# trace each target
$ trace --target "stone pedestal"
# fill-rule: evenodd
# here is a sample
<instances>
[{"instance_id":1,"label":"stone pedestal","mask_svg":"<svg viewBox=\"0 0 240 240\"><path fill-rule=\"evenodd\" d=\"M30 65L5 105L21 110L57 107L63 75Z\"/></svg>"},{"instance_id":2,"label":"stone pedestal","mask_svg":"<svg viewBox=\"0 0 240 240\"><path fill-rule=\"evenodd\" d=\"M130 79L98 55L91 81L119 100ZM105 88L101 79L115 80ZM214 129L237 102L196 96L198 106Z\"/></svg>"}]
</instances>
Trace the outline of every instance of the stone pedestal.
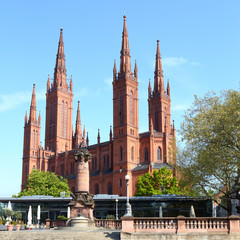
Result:
<instances>
[{"instance_id":1,"label":"stone pedestal","mask_svg":"<svg viewBox=\"0 0 240 240\"><path fill-rule=\"evenodd\" d=\"M87 192L76 192L75 195L71 195L73 196L73 200L69 203L70 209L71 209L70 218L74 218L79 216L79 215L89 219L89 220L93 221L93 214L94 204L93 195L92 195Z\"/></svg>"},{"instance_id":2,"label":"stone pedestal","mask_svg":"<svg viewBox=\"0 0 240 240\"><path fill-rule=\"evenodd\" d=\"M94 221L93 215L94 203L93 196L89 192L89 163L91 160L91 155L86 147L84 142L80 143L80 147L74 156L74 158L77 164L76 175L76 193L72 195L72 200L69 204L71 210L70 215L71 220L70 221L72 227L77 228L85 228L91 226Z\"/></svg>"}]
</instances>

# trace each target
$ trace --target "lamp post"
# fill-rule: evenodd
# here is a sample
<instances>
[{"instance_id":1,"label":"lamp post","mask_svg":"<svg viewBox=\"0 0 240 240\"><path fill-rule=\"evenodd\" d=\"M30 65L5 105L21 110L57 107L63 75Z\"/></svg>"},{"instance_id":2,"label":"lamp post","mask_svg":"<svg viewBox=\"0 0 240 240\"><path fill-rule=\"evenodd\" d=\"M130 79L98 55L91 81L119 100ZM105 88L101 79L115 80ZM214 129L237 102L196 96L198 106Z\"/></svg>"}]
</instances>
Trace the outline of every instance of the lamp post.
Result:
<instances>
[{"instance_id":1,"label":"lamp post","mask_svg":"<svg viewBox=\"0 0 240 240\"><path fill-rule=\"evenodd\" d=\"M124 216L132 216L132 212L130 203L129 202L129 184L130 176L127 174L125 177L127 188L127 201L126 208L126 212Z\"/></svg>"},{"instance_id":2,"label":"lamp post","mask_svg":"<svg viewBox=\"0 0 240 240\"><path fill-rule=\"evenodd\" d=\"M116 204L116 220L119 220L118 215L118 199L115 200Z\"/></svg>"}]
</instances>

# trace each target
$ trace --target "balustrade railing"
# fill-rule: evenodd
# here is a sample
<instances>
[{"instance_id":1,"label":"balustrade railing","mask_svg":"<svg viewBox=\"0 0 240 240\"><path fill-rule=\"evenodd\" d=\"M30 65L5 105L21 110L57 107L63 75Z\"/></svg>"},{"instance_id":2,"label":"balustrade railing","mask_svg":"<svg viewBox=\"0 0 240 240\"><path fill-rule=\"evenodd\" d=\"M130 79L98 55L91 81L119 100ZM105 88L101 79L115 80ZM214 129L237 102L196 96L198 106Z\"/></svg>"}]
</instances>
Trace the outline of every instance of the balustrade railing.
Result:
<instances>
[{"instance_id":1,"label":"balustrade railing","mask_svg":"<svg viewBox=\"0 0 240 240\"><path fill-rule=\"evenodd\" d=\"M149 218L145 217L141 218L129 217L122 217L122 232L143 232L176 233L185 233L196 232L194 233L202 232L209 233L214 232L229 233L236 232L240 232L240 217L236 216L225 217L221 218L201 217L192 218L181 216L174 218L169 218L165 217L161 218Z\"/></svg>"},{"instance_id":2,"label":"balustrade railing","mask_svg":"<svg viewBox=\"0 0 240 240\"><path fill-rule=\"evenodd\" d=\"M123 221L119 220L103 219L95 219L95 226L98 227L102 227L110 229L121 229L122 225L121 222Z\"/></svg>"}]
</instances>

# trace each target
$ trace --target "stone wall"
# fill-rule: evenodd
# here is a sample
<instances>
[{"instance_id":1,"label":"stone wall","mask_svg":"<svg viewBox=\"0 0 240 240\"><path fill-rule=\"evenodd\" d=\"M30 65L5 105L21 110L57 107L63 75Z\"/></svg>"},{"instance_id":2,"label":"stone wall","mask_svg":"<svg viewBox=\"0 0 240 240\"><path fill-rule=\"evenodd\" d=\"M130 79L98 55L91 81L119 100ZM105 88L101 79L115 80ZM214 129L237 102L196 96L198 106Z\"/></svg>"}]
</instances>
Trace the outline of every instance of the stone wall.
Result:
<instances>
[{"instance_id":1,"label":"stone wall","mask_svg":"<svg viewBox=\"0 0 240 240\"><path fill-rule=\"evenodd\" d=\"M144 233L121 233L121 240L148 240L152 239L157 240L240 240L240 233L224 234L212 234L210 233L206 234L202 233L176 234L162 234L158 233L154 234Z\"/></svg>"}]
</instances>

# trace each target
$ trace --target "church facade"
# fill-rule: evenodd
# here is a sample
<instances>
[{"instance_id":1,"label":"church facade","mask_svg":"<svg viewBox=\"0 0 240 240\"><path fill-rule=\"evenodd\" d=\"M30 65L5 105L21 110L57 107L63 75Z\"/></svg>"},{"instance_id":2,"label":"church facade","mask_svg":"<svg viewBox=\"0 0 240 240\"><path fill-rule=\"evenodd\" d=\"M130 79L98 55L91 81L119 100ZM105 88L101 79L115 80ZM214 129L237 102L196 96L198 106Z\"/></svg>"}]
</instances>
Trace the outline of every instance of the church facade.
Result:
<instances>
[{"instance_id":1,"label":"church facade","mask_svg":"<svg viewBox=\"0 0 240 240\"><path fill-rule=\"evenodd\" d=\"M45 141L45 149L40 143L41 121L40 112L37 118L35 84L33 88L29 117L26 111L25 119L22 169L22 190L24 187L28 176L34 168L43 171L51 171L68 179L69 186L72 192L75 192L76 165L74 159L74 154L83 140L92 154L92 160L89 165L90 173L90 192L93 194L117 194L121 196L126 195L126 185L125 176L127 173L130 177L129 186L129 193L132 197L136 191L136 183L139 176L165 166L169 167L168 163L174 161L173 154L175 132L174 121L171 123L171 110L170 87L168 82L165 90L159 43L157 40L157 46L153 90L149 80L148 95L148 112L149 126L149 131L139 134L138 104L138 75L137 62L132 72L127 26L126 21L126 16L124 16L119 70L117 70L116 62L114 62L113 75L113 127L110 126L109 141L105 142L100 142L100 132L98 132L98 140L96 145L89 145L88 135L85 134L85 128L82 130L80 114L80 106L78 101L77 117L74 132L72 125L73 82L71 76L69 85L67 81L64 50L63 33L61 28L53 80L51 83L48 75L46 98Z\"/></svg>"}]
</instances>

